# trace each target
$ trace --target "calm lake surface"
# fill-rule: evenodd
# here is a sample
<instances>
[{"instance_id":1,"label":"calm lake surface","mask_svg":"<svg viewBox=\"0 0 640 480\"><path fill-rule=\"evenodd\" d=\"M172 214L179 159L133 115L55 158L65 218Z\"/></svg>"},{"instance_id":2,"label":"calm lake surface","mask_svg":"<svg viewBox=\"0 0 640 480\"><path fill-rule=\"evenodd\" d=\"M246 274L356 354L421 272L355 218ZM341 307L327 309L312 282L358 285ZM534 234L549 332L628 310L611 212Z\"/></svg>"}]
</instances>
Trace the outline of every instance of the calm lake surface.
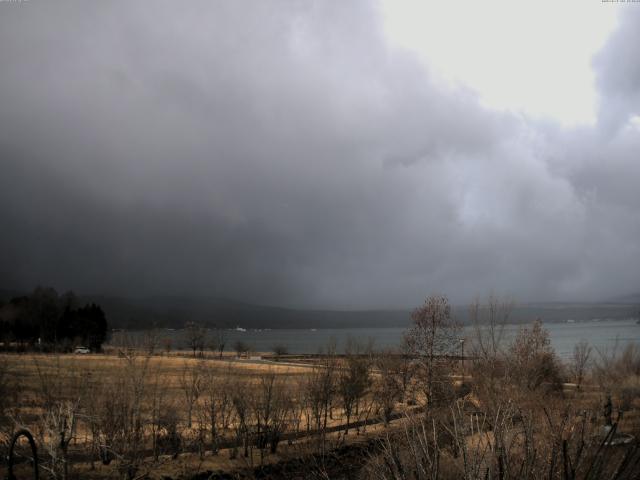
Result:
<instances>
[{"instance_id":1,"label":"calm lake surface","mask_svg":"<svg viewBox=\"0 0 640 480\"><path fill-rule=\"evenodd\" d=\"M338 350L342 351L349 337L362 342L373 341L374 348L379 349L398 346L406 329L400 328L363 328L341 329L318 329L314 330L306 329L285 329L259 330L247 329L247 331L229 330L224 331L226 350L231 351L235 342L240 340L250 345L256 352L270 352L275 345L285 345L290 353L301 354L310 354L317 353L332 341L336 343ZM640 326L634 318L625 320L606 320L569 323L545 323L544 327L549 331L552 345L560 357L570 357L575 344L582 340L587 340L592 347L601 351L623 348L627 344L640 341ZM173 348L185 348L184 331L174 330L172 331L163 331L163 336L171 337ZM505 333L507 338L516 334L520 325L507 325ZM464 329L465 336L472 337L473 329L468 327ZM113 342L117 341L114 335Z\"/></svg>"}]
</instances>

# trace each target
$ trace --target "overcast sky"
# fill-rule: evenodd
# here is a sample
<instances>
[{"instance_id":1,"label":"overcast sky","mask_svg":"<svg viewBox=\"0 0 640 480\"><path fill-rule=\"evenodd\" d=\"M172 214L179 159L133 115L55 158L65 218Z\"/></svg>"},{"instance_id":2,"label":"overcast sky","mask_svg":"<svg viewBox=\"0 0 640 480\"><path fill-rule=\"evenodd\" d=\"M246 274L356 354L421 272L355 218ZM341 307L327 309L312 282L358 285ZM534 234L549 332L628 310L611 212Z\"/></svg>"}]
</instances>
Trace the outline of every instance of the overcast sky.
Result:
<instances>
[{"instance_id":1,"label":"overcast sky","mask_svg":"<svg viewBox=\"0 0 640 480\"><path fill-rule=\"evenodd\" d=\"M640 290L640 3L618 4L589 0L511 2L339 1L53 1L0 2L0 289L32 289L37 283L80 292L127 295L189 294L225 297L274 305L333 308L413 307L431 293L445 293L456 303L492 292L522 301L597 300Z\"/></svg>"}]
</instances>

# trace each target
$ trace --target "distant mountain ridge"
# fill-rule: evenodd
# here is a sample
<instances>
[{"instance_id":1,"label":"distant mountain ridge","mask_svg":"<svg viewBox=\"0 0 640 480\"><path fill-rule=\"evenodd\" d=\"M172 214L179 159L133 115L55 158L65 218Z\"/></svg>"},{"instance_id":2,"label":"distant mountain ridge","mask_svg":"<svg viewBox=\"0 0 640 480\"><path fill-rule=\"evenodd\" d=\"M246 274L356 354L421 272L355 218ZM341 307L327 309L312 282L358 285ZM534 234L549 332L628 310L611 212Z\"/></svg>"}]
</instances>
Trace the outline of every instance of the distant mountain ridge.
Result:
<instances>
[{"instance_id":1,"label":"distant mountain ridge","mask_svg":"<svg viewBox=\"0 0 640 480\"><path fill-rule=\"evenodd\" d=\"M410 310L385 311L381 310L361 311L307 310L257 305L225 299L190 298L184 297L155 297L131 299L112 297L91 296L86 298L101 305L115 328L146 328L154 325L160 327L180 328L190 321L211 327L232 328L239 326L246 328L341 328L405 326L410 322Z\"/></svg>"},{"instance_id":2,"label":"distant mountain ridge","mask_svg":"<svg viewBox=\"0 0 640 480\"><path fill-rule=\"evenodd\" d=\"M411 322L411 309L342 311L338 310L300 309L249 304L244 302L221 298L177 296L123 297L96 295L77 295L81 303L96 302L105 312L111 328L121 329L172 328L182 328L188 321L211 327L232 328L239 326L245 328L357 328L408 327ZM580 321L595 319L613 319L636 318L640 315L640 297L637 302L625 301L594 303L564 303L560 302L523 304L514 307L509 318L510 323L527 323L537 319L547 322ZM469 310L467 306L454 306L453 314L462 323L469 323ZM0 300L5 301L21 293L0 289Z\"/></svg>"}]
</instances>

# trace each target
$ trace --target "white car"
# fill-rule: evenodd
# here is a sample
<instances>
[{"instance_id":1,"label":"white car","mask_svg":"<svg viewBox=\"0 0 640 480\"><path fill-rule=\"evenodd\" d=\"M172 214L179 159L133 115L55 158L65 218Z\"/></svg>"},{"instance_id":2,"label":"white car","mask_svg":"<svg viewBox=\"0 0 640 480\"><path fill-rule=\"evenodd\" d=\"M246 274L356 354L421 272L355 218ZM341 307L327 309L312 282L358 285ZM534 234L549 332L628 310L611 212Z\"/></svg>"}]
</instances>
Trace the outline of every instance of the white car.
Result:
<instances>
[{"instance_id":1,"label":"white car","mask_svg":"<svg viewBox=\"0 0 640 480\"><path fill-rule=\"evenodd\" d=\"M75 354L88 354L90 353L90 349L85 347L79 346L81 347L76 347L74 351Z\"/></svg>"}]
</instances>

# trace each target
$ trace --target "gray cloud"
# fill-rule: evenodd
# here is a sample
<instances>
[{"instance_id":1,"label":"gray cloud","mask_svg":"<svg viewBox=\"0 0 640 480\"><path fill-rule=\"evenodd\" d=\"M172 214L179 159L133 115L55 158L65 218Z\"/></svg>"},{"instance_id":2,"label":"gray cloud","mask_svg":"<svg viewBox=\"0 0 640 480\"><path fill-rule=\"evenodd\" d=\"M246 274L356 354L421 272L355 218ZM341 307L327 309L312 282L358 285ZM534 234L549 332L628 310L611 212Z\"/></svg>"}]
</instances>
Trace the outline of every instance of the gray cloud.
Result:
<instances>
[{"instance_id":1,"label":"gray cloud","mask_svg":"<svg viewBox=\"0 0 640 480\"><path fill-rule=\"evenodd\" d=\"M594 58L593 63L596 74L596 82L601 94L600 102L599 123L609 133L618 129L625 124L630 117L640 112L640 64L638 60L638 50L640 43L640 11L636 8L623 8L620 12L618 29L611 35L602 51Z\"/></svg>"},{"instance_id":2,"label":"gray cloud","mask_svg":"<svg viewBox=\"0 0 640 480\"><path fill-rule=\"evenodd\" d=\"M387 47L376 8L369 2L309 3L167 2L67 2L32 2L0 5L0 155L3 173L0 179L0 272L5 286L29 288L38 282L85 292L132 294L169 293L225 296L272 304L333 307L381 307L414 305L430 292L445 292L458 302L491 290L514 295L521 300L599 297L636 290L640 276L638 197L634 193L639 135L625 120L638 111L639 80L618 62L621 45L630 60L640 44L631 42L639 18L627 18L594 62L601 96L602 125L571 130L504 113L485 111L471 93L434 84L428 71L408 53Z\"/></svg>"}]
</instances>

